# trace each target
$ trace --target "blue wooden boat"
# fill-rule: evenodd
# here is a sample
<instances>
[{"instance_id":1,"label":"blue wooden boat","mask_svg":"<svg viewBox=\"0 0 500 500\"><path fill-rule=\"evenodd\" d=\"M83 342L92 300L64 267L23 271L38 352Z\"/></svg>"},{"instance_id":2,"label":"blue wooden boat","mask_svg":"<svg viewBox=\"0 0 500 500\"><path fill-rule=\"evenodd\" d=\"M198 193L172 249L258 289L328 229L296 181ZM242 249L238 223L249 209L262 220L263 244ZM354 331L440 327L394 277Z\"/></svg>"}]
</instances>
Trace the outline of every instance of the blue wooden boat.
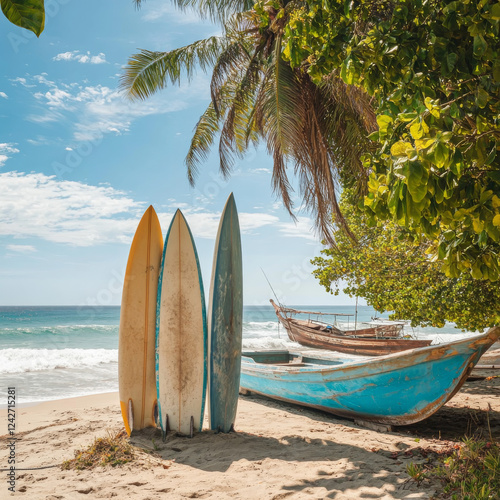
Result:
<instances>
[{"instance_id":1,"label":"blue wooden boat","mask_svg":"<svg viewBox=\"0 0 500 500\"><path fill-rule=\"evenodd\" d=\"M500 337L500 327L494 327L484 334L448 343L416 349L369 359L343 359L303 352L277 351L243 352L241 379L240 385L243 392L250 391L276 399L316 408L341 416L364 421L395 425L407 425L423 420L431 415L452 398L462 385L483 353Z\"/></svg>"}]
</instances>

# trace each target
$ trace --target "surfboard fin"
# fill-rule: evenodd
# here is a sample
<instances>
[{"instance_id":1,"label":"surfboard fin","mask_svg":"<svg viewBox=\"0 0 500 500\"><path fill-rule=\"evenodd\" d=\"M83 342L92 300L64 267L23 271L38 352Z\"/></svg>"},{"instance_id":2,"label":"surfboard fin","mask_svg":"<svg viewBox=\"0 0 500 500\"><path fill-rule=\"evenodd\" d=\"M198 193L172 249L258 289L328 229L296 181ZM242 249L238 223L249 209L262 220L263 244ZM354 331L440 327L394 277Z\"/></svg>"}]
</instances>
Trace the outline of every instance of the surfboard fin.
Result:
<instances>
[{"instance_id":1,"label":"surfboard fin","mask_svg":"<svg viewBox=\"0 0 500 500\"><path fill-rule=\"evenodd\" d=\"M122 416L126 432L130 437L133 426L133 420L131 421L129 420L129 416L130 412L129 407L131 402L130 400L128 404L122 401L120 401L120 405L121 411Z\"/></svg>"},{"instance_id":2,"label":"surfboard fin","mask_svg":"<svg viewBox=\"0 0 500 500\"><path fill-rule=\"evenodd\" d=\"M167 434L169 430L169 419L168 414L165 414L165 427L163 431L163 435L162 437L164 443L166 440Z\"/></svg>"},{"instance_id":3,"label":"surfboard fin","mask_svg":"<svg viewBox=\"0 0 500 500\"><path fill-rule=\"evenodd\" d=\"M158 426L158 421L159 415L158 404L156 400L153 407L153 418L156 426Z\"/></svg>"},{"instance_id":4,"label":"surfboard fin","mask_svg":"<svg viewBox=\"0 0 500 500\"><path fill-rule=\"evenodd\" d=\"M195 417L191 416L190 423L190 438L192 438L194 434L194 418Z\"/></svg>"}]
</instances>

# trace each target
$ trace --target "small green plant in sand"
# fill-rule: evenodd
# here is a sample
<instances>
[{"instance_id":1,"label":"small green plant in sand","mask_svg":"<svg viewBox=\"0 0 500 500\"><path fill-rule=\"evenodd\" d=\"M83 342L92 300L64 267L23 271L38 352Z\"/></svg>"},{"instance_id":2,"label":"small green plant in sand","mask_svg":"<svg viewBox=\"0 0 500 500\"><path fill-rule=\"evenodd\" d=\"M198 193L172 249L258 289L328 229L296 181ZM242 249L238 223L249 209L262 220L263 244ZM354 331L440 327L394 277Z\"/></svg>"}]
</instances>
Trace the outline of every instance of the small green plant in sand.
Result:
<instances>
[{"instance_id":1,"label":"small green plant in sand","mask_svg":"<svg viewBox=\"0 0 500 500\"><path fill-rule=\"evenodd\" d=\"M476 438L464 438L462 444L458 444L439 454L437 460L429 463L420 465L411 463L407 466L407 471L410 476L419 483L425 479L439 479L443 485L443 489L435 498L445 498L455 500L500 500L500 448L499 443L492 440L483 440Z\"/></svg>"},{"instance_id":2,"label":"small green plant in sand","mask_svg":"<svg viewBox=\"0 0 500 500\"><path fill-rule=\"evenodd\" d=\"M110 465L114 467L130 462L134 459L134 453L132 448L127 439L125 432L121 432L115 435L109 433L107 437L101 438L96 438L93 444L84 450L77 450L73 459L63 462L62 469L75 469L77 470L90 469L100 466Z\"/></svg>"}]
</instances>

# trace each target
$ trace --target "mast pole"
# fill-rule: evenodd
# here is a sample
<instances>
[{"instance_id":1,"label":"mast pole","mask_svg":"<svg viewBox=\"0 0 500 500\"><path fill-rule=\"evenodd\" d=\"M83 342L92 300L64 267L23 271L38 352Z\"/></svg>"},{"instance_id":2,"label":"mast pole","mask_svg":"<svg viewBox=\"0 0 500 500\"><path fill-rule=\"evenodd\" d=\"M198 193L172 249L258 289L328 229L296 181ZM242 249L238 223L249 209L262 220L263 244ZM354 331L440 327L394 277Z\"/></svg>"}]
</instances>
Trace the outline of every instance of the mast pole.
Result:
<instances>
[{"instance_id":1,"label":"mast pole","mask_svg":"<svg viewBox=\"0 0 500 500\"><path fill-rule=\"evenodd\" d=\"M356 296L356 300L355 313L355 333L357 330L357 323L358 307L358 296Z\"/></svg>"}]
</instances>

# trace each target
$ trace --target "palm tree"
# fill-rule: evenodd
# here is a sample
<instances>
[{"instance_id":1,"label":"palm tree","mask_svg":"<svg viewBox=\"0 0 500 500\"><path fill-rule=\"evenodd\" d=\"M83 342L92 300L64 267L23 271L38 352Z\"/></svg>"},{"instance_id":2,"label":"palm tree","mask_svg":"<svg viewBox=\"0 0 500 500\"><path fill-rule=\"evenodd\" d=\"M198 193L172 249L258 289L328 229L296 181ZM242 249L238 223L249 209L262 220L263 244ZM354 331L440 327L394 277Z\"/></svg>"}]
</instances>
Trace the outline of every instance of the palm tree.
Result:
<instances>
[{"instance_id":1,"label":"palm tree","mask_svg":"<svg viewBox=\"0 0 500 500\"><path fill-rule=\"evenodd\" d=\"M334 246L331 220L348 231L337 202L338 190L342 183L356 186L361 194L365 191L367 175L359 156L369 147L368 134L377 129L375 116L367 96L357 88L346 85L334 74L318 85L314 84L304 68L293 69L282 57L284 27L291 11L305 2L279 0L279 9L272 7L278 2L270 2L260 14L252 9L254 1L196 0L172 0L180 8L196 7L202 16L221 22L223 33L168 52L155 52L143 50L129 59L121 84L131 99L145 99L170 84L179 83L184 71L188 79L199 66L204 71L212 70L211 101L197 124L186 159L188 178L193 185L199 165L205 161L217 137L219 141L220 170L223 176L229 176L236 157L241 157L251 145L263 139L274 162L272 177L273 188L292 217L294 209L289 172L290 165L298 177L300 193L305 207L314 215L316 226L321 236ZM135 0L138 7L142 0Z\"/></svg>"}]
</instances>

